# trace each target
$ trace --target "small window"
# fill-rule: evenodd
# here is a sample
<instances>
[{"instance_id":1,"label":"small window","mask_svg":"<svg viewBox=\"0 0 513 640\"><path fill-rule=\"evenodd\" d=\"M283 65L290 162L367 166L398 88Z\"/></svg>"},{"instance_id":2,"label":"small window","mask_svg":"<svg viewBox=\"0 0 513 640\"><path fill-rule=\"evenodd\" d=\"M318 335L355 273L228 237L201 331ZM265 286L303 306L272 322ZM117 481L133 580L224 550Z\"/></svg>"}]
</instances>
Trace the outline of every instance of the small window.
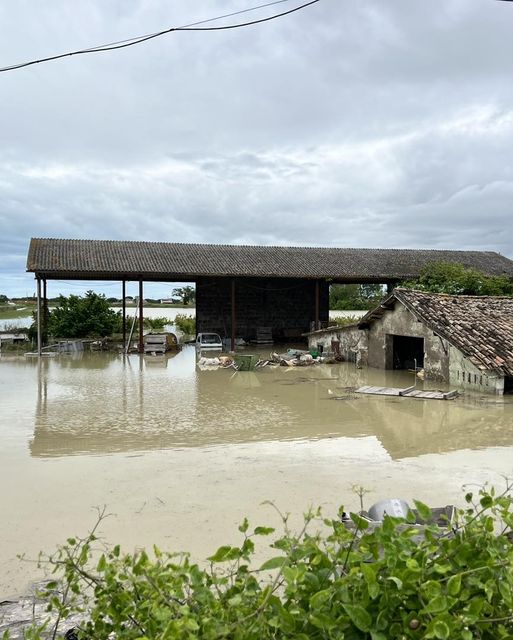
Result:
<instances>
[{"instance_id":1,"label":"small window","mask_svg":"<svg viewBox=\"0 0 513 640\"><path fill-rule=\"evenodd\" d=\"M468 376L468 383L471 383L471 374L469 371Z\"/></svg>"},{"instance_id":2,"label":"small window","mask_svg":"<svg viewBox=\"0 0 513 640\"><path fill-rule=\"evenodd\" d=\"M480 379L480 383L479 383L482 387L483 381L483 377L481 374Z\"/></svg>"},{"instance_id":3,"label":"small window","mask_svg":"<svg viewBox=\"0 0 513 640\"><path fill-rule=\"evenodd\" d=\"M457 378L459 381L460 377L460 372L458 369L457 374Z\"/></svg>"}]
</instances>

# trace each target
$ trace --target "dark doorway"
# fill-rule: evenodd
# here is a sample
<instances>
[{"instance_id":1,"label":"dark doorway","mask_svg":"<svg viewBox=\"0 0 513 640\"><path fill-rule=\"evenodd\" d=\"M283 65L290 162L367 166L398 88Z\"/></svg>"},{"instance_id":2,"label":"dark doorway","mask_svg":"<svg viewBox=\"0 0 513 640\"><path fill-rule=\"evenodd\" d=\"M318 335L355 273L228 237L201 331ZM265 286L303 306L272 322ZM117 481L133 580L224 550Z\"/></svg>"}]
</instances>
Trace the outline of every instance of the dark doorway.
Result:
<instances>
[{"instance_id":1,"label":"dark doorway","mask_svg":"<svg viewBox=\"0 0 513 640\"><path fill-rule=\"evenodd\" d=\"M504 380L504 393L507 394L513 394L513 377L509 376L506 376Z\"/></svg>"},{"instance_id":2,"label":"dark doorway","mask_svg":"<svg viewBox=\"0 0 513 640\"><path fill-rule=\"evenodd\" d=\"M393 335L393 369L407 369L422 368L424 365L424 339L414 337Z\"/></svg>"}]
</instances>

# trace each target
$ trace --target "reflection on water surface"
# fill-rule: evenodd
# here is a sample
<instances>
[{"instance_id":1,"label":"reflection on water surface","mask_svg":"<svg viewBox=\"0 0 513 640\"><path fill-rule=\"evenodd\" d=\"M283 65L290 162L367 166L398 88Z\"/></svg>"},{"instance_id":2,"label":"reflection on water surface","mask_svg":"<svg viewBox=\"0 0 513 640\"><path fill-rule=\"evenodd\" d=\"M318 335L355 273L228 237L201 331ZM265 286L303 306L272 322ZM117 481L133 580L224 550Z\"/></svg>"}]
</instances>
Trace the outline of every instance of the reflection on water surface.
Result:
<instances>
[{"instance_id":1,"label":"reflection on water surface","mask_svg":"<svg viewBox=\"0 0 513 640\"><path fill-rule=\"evenodd\" d=\"M405 387L412 383L412 375L406 372L359 370L349 363L300 368L270 367L254 372L236 372L232 370L202 371L195 368L195 349L185 348L182 352L157 358L98 353L86 353L39 361L2 363L3 370L22 367L24 383L34 394L33 436L29 444L31 456L48 457L82 454L110 454L115 452L161 450L186 447L200 447L262 441L282 441L373 436L393 459L461 449L513 444L513 399L467 395L451 401L356 395L352 390L363 383Z\"/></svg>"},{"instance_id":2,"label":"reflection on water surface","mask_svg":"<svg viewBox=\"0 0 513 640\"><path fill-rule=\"evenodd\" d=\"M501 474L513 474L513 398L465 396L454 401L426 401L407 398L354 395L352 388L365 384L409 387L412 374L356 369L350 364L304 368L266 368L257 372L200 371L195 368L195 351L191 348L160 360L103 353L87 353L40 360L0 355L1 418L0 422L0 600L26 590L28 582L42 578L35 563L20 563L15 556L21 552L34 559L41 549L49 551L71 534L84 534L96 519L92 508L105 505L112 516L103 523L102 536L128 549L155 544L164 549L190 551L196 559L203 559L221 544L238 543L237 525L247 515L253 524L280 525L262 502L273 499L283 510L299 516L311 505L321 505L332 515L341 504L357 510L359 501L350 489L355 483L371 490L370 503L385 497L418 498L429 504L457 503L463 483L502 483Z\"/></svg>"}]
</instances>

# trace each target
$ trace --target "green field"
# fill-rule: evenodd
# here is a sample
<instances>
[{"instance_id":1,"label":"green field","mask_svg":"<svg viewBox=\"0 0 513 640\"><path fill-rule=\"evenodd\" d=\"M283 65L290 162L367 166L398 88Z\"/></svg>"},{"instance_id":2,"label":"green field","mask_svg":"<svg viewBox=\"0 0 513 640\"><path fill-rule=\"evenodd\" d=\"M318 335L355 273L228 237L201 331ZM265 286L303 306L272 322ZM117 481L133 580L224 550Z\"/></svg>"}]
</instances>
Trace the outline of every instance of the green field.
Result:
<instances>
[{"instance_id":1,"label":"green field","mask_svg":"<svg viewBox=\"0 0 513 640\"><path fill-rule=\"evenodd\" d=\"M21 305L18 307L13 307L9 305L2 305L0 308L0 320L8 320L21 318L25 317L30 316L35 309L35 305Z\"/></svg>"}]
</instances>

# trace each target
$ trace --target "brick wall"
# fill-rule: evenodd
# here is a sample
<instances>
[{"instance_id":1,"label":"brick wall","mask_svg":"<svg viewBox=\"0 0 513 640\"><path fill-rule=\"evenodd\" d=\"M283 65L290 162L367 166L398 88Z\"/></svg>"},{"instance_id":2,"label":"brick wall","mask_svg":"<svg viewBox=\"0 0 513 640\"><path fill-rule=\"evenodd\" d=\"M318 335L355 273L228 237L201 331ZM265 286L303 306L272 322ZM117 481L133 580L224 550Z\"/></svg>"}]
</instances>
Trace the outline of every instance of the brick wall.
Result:
<instances>
[{"instance_id":1,"label":"brick wall","mask_svg":"<svg viewBox=\"0 0 513 640\"><path fill-rule=\"evenodd\" d=\"M274 341L302 341L301 334L309 331L311 322L315 319L315 280L284 279L236 278L235 283L236 315L236 335L247 340L255 339L256 327L272 327ZM199 278L196 283L196 315L198 332L217 332L223 337L231 337L231 294L232 280L228 278ZM327 322L329 314L329 283L320 280L319 285L319 319Z\"/></svg>"}]
</instances>

